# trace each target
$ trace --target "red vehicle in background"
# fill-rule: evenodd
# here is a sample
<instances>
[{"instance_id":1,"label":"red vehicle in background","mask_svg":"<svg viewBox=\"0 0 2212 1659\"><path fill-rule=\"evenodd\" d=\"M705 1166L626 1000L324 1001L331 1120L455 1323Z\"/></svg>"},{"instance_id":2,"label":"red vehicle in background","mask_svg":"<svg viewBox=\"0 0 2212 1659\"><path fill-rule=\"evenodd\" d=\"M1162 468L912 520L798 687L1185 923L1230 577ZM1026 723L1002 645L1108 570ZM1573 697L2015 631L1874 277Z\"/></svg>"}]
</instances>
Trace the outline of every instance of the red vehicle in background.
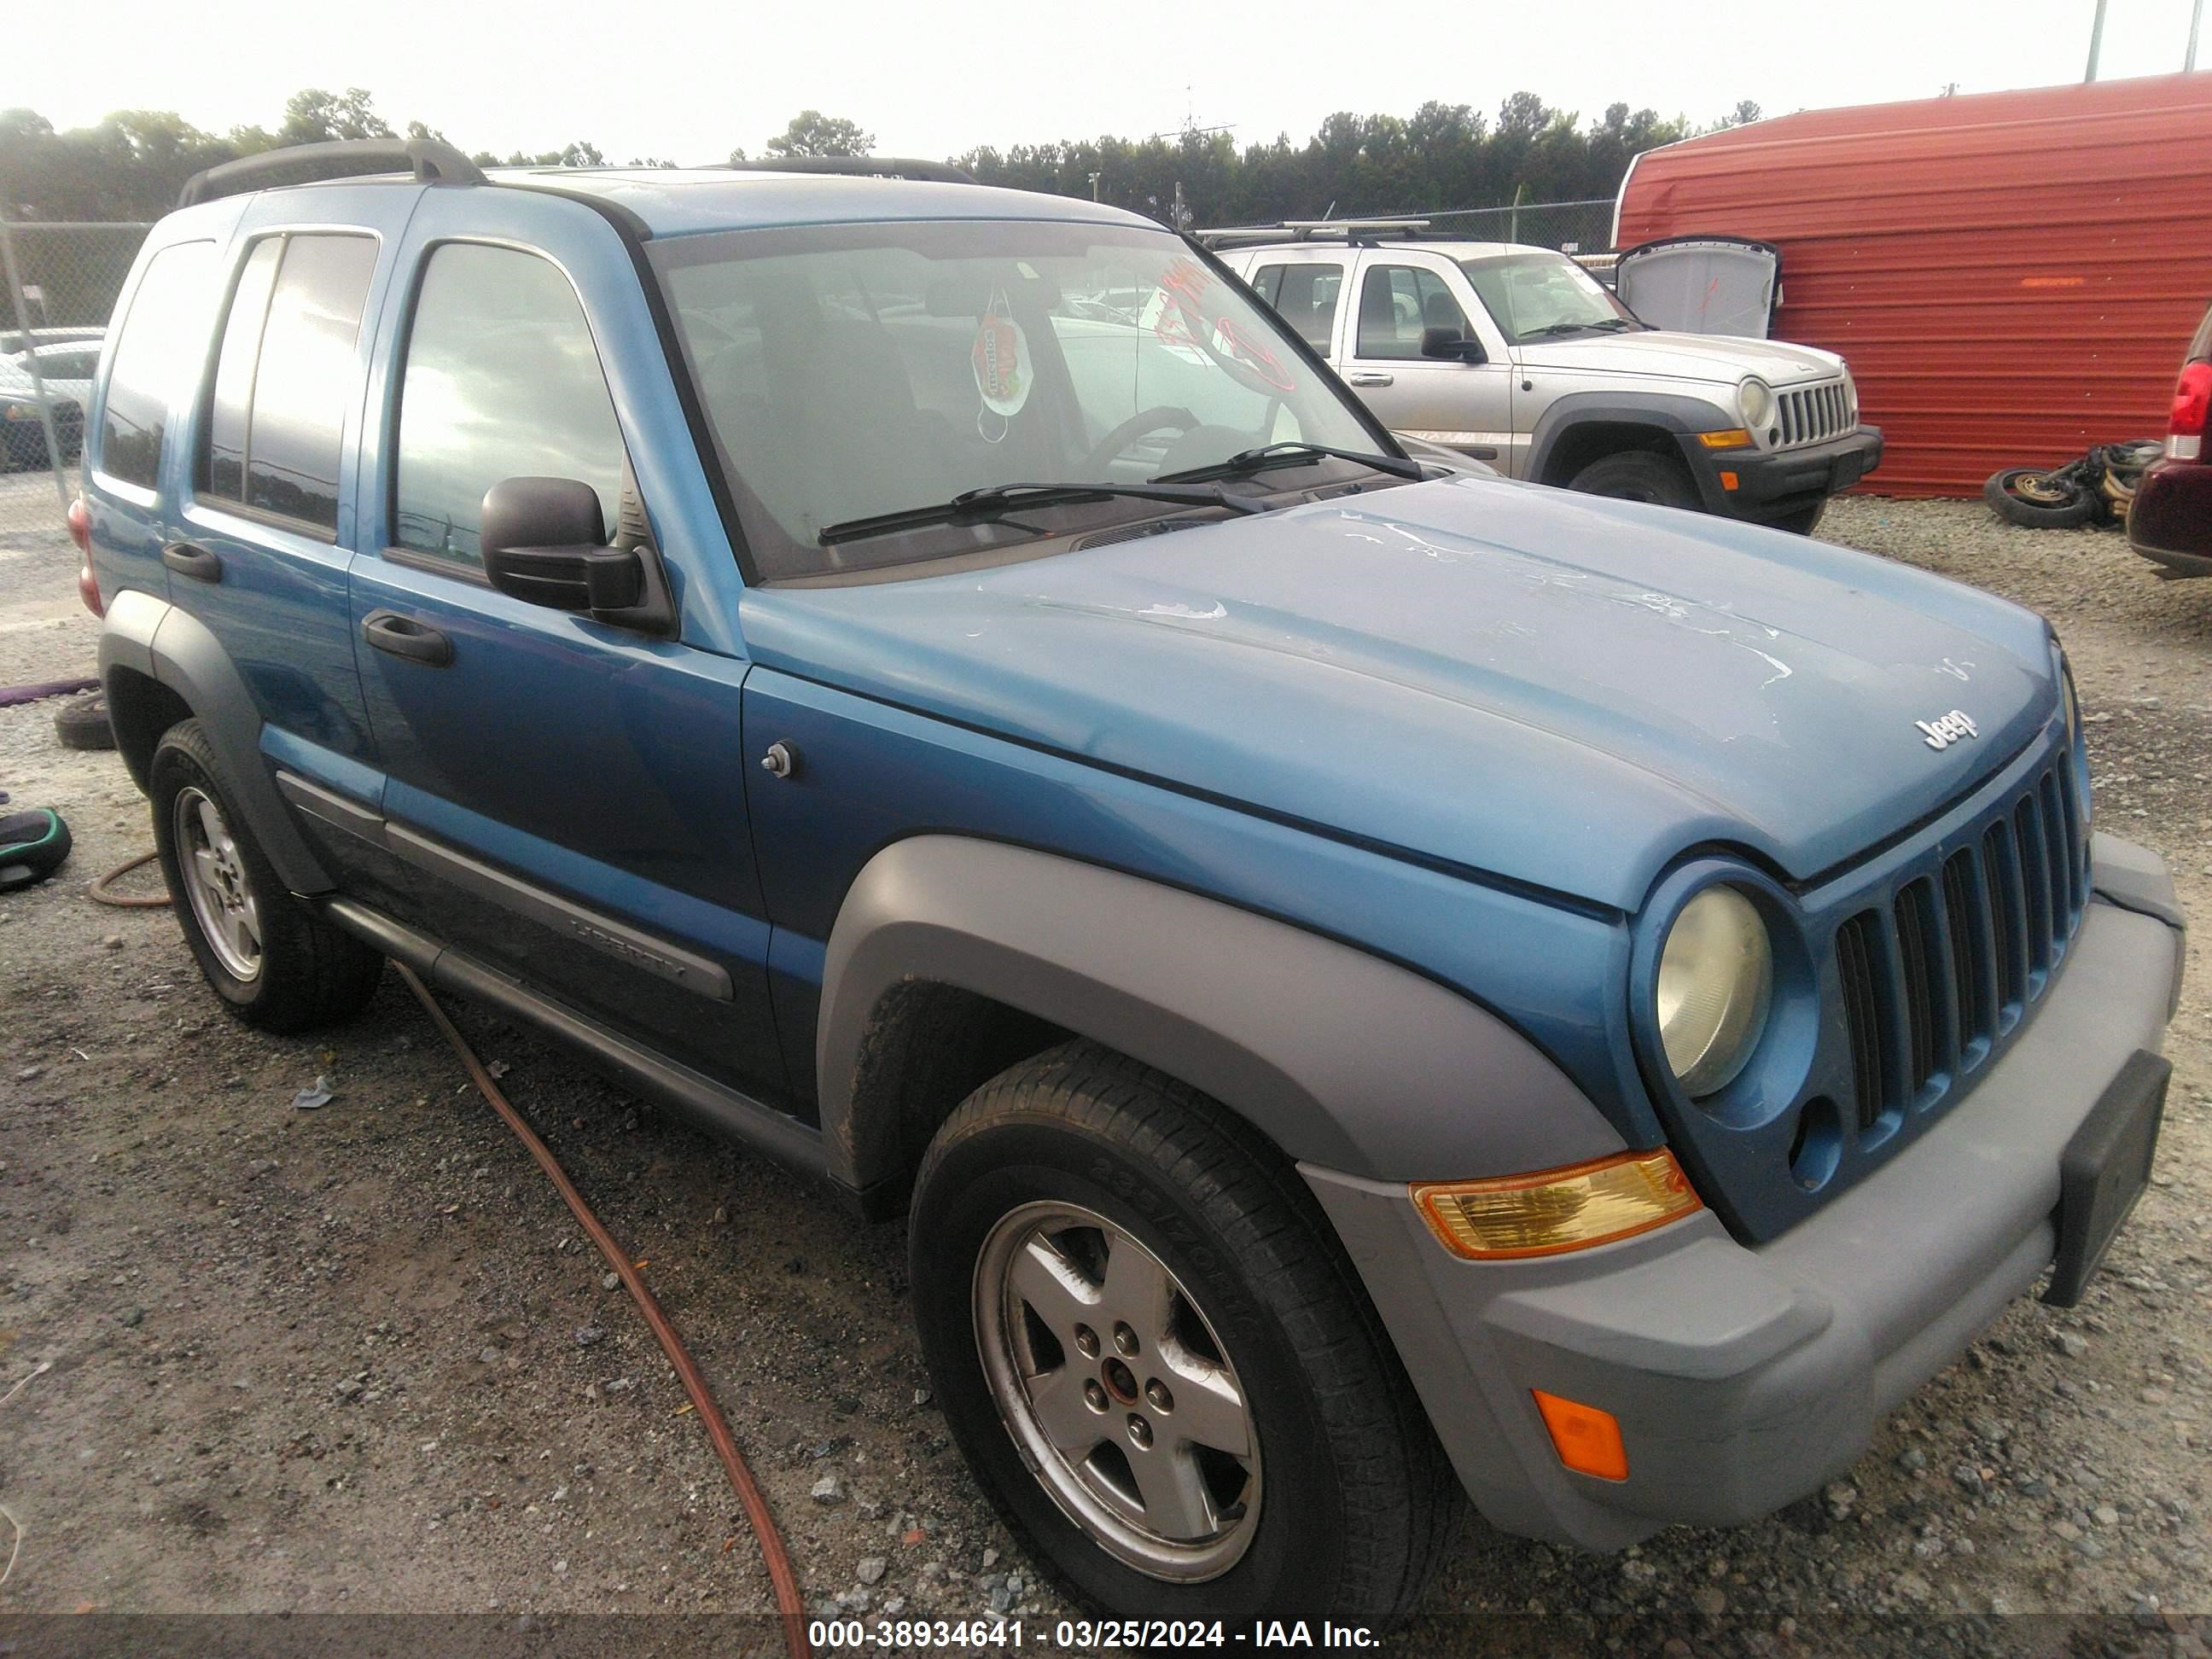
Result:
<instances>
[{"instance_id":1,"label":"red vehicle in background","mask_svg":"<svg viewBox=\"0 0 2212 1659\"><path fill-rule=\"evenodd\" d=\"M2128 514L2128 536L2133 550L2165 567L2160 574L2174 577L2212 576L2212 454L2206 448L2208 416L2212 415L2212 309L2208 311L2195 336L2176 383L2164 455L2143 474Z\"/></svg>"}]
</instances>

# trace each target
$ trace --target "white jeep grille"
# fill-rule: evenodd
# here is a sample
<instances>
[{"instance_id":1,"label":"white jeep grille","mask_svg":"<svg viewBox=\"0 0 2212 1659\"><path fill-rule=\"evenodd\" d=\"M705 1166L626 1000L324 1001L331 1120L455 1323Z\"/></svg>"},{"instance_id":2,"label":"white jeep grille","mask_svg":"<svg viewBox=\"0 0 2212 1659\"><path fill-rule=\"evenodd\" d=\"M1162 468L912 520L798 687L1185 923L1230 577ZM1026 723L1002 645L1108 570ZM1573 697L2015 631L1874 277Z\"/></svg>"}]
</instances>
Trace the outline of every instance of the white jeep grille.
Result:
<instances>
[{"instance_id":1,"label":"white jeep grille","mask_svg":"<svg viewBox=\"0 0 2212 1659\"><path fill-rule=\"evenodd\" d=\"M1823 442L1846 434L1852 427L1849 393L1843 380L1778 392L1777 422L1780 434L1778 447L1784 448Z\"/></svg>"}]
</instances>

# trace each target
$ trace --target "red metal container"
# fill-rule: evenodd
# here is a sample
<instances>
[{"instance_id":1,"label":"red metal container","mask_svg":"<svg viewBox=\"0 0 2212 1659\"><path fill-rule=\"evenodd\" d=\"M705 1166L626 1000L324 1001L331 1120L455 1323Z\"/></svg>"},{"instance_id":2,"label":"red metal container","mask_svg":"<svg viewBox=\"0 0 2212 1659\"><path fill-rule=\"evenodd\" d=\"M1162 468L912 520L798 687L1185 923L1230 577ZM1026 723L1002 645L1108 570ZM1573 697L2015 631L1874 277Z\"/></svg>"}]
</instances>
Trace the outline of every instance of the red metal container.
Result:
<instances>
[{"instance_id":1,"label":"red metal container","mask_svg":"<svg viewBox=\"0 0 2212 1659\"><path fill-rule=\"evenodd\" d=\"M1886 458L1865 488L1895 495L1972 495L2002 465L2063 462L2096 444L2161 433L2174 369L2212 293L2212 72L1801 112L1683 142L1639 155L1624 182L1616 211L1615 246L1685 234L1723 233L1771 241L1783 249L1783 296L1774 334L1844 354L1859 386L1863 418L1885 428Z\"/></svg>"}]
</instances>

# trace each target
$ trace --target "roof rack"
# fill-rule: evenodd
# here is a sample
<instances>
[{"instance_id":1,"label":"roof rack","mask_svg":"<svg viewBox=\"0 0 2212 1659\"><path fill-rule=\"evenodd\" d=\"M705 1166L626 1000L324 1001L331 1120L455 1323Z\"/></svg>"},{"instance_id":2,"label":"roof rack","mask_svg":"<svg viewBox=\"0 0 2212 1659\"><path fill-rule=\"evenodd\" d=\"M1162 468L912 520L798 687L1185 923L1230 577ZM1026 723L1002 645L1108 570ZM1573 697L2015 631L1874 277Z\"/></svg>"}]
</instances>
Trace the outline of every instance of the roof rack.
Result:
<instances>
[{"instance_id":1,"label":"roof rack","mask_svg":"<svg viewBox=\"0 0 2212 1659\"><path fill-rule=\"evenodd\" d=\"M923 181L973 185L979 182L971 173L949 163L914 158L889 156L823 155L766 158L727 163L732 170L881 177Z\"/></svg>"},{"instance_id":2,"label":"roof rack","mask_svg":"<svg viewBox=\"0 0 2212 1659\"><path fill-rule=\"evenodd\" d=\"M242 157L199 172L186 180L177 200L180 208L266 187L407 169L417 182L471 185L486 184L485 175L467 156L447 143L428 138L338 140L287 147Z\"/></svg>"},{"instance_id":3,"label":"roof rack","mask_svg":"<svg viewBox=\"0 0 2212 1659\"><path fill-rule=\"evenodd\" d=\"M1411 240L1430 228L1431 221L1425 218L1393 217L1283 221L1279 225L1237 227L1199 230L1192 234L1204 246L1216 248L1242 244L1343 239L1354 243L1370 243L1387 235Z\"/></svg>"}]
</instances>

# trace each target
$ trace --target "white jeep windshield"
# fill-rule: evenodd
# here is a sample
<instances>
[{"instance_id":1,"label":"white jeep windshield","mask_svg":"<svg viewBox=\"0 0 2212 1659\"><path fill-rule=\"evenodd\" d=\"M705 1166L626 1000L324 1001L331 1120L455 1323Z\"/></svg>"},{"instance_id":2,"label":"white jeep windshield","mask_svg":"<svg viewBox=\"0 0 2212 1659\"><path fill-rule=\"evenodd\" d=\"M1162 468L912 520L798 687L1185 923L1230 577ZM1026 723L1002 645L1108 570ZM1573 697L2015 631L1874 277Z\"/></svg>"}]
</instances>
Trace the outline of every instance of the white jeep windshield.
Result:
<instances>
[{"instance_id":1,"label":"white jeep windshield","mask_svg":"<svg viewBox=\"0 0 2212 1659\"><path fill-rule=\"evenodd\" d=\"M965 491L1022 483L1136 484L1212 465L1264 444L1301 442L1374 453L1384 441L1333 380L1309 367L1275 318L1167 233L1076 222L963 221L810 227L671 239L649 244L758 574L769 580L933 558L1177 510L1140 500L1030 504L1001 517L822 543L830 527L943 502ZM1270 483L1310 485L1358 469L1328 459Z\"/></svg>"},{"instance_id":2,"label":"white jeep windshield","mask_svg":"<svg viewBox=\"0 0 2212 1659\"><path fill-rule=\"evenodd\" d=\"M1564 255L1534 249L1460 260L1461 267L1502 331L1515 344L1590 330L1610 331L1641 327L1632 312L1583 268Z\"/></svg>"}]
</instances>

